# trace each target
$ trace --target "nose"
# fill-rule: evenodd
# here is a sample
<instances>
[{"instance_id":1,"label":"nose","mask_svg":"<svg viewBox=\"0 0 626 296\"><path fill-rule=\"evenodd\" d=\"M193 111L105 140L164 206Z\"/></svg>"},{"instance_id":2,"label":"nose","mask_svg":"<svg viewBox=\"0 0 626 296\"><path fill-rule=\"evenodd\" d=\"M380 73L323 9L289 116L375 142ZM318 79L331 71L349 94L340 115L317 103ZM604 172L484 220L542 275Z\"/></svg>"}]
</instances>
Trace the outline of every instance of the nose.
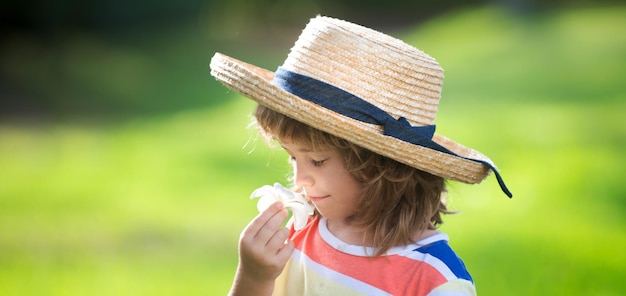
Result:
<instances>
[{"instance_id":1,"label":"nose","mask_svg":"<svg viewBox=\"0 0 626 296\"><path fill-rule=\"evenodd\" d=\"M310 187L314 185L314 179L302 165L300 167L297 163L297 161L293 161L295 162L292 162L293 168L294 179L296 185L300 187Z\"/></svg>"}]
</instances>

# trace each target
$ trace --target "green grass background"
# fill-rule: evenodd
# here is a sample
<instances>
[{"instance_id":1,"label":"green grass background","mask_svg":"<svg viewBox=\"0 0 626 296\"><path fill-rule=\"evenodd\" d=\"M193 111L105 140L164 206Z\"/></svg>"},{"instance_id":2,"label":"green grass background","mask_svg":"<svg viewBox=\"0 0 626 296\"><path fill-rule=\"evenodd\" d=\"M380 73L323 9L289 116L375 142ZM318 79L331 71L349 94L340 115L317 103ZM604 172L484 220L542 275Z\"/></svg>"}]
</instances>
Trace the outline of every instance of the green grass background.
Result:
<instances>
[{"instance_id":1,"label":"green grass background","mask_svg":"<svg viewBox=\"0 0 626 296\"><path fill-rule=\"evenodd\" d=\"M154 35L143 38L145 48L162 47L149 55L83 38L49 50L67 53L64 73L82 81L80 90L57 87L55 97L92 92L125 100L138 96L153 96L159 103L186 96L207 99L206 107L118 120L58 119L41 122L6 120L0 125L0 295L223 295L228 291L236 265L238 233L256 213L255 202L248 199L250 191L262 185L284 180L288 168L284 152L269 150L247 127L253 103L224 88L208 76L208 62L212 53L193 47L200 44L195 33L161 32L176 37L178 42L158 44ZM480 295L623 295L626 291L626 198L624 153L626 146L626 6L572 9L521 17L490 7L455 12L395 34L437 58L446 71L443 96L437 118L438 132L485 153L495 161L515 197L509 200L500 190L493 176L477 186L450 182L449 204L461 214L448 216L442 230L451 235L452 243L473 274ZM42 54L10 73L40 89L55 82L45 77L47 59L43 51L25 40L12 55ZM276 50L275 55L235 49L236 57L274 68L284 56L286 49ZM167 91L158 93L139 86L162 81L173 84ZM136 79L129 81L116 77L122 71L131 71ZM90 65L103 70L96 75L87 70ZM155 76L164 69L172 76Z\"/></svg>"}]
</instances>

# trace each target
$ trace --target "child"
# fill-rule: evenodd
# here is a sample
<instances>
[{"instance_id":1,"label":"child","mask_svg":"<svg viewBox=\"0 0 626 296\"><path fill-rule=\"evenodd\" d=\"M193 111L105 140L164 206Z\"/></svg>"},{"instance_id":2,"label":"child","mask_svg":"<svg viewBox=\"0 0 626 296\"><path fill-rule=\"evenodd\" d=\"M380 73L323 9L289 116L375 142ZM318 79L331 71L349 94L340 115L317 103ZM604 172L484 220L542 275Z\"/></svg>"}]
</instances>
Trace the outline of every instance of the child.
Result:
<instances>
[{"instance_id":1,"label":"child","mask_svg":"<svg viewBox=\"0 0 626 296\"><path fill-rule=\"evenodd\" d=\"M480 153L434 133L434 122L443 80L442 70L433 58L397 39L373 30L341 20L325 17L316 17L310 21L291 50L284 64L274 73L217 53L211 61L211 72L219 81L259 103L255 113L255 119L260 132L266 138L277 141L291 157L294 184L316 208L314 216L298 231L281 227L288 213L278 201L254 218L241 234L239 248L240 258L230 295L476 295L474 284L463 263L449 246L447 236L436 230L447 210L442 200L446 179L477 184L493 170L504 193L511 195L491 161Z\"/></svg>"}]
</instances>

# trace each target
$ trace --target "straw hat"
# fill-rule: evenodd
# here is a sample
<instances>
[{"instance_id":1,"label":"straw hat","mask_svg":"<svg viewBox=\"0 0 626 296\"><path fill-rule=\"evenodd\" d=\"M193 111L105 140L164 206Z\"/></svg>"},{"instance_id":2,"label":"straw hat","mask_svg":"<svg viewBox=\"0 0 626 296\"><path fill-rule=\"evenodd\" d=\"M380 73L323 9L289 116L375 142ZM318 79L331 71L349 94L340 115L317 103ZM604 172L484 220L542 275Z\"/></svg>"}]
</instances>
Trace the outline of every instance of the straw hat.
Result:
<instances>
[{"instance_id":1,"label":"straw hat","mask_svg":"<svg viewBox=\"0 0 626 296\"><path fill-rule=\"evenodd\" d=\"M491 160L481 153L435 133L434 122L441 94L443 79L443 70L433 58L400 40L365 27L334 18L319 16L310 20L284 62L275 73L218 53L214 54L210 64L212 75L228 87L276 111L309 125L416 168L442 177L467 183L479 183L493 170L502 189L507 195L511 195Z\"/></svg>"}]
</instances>

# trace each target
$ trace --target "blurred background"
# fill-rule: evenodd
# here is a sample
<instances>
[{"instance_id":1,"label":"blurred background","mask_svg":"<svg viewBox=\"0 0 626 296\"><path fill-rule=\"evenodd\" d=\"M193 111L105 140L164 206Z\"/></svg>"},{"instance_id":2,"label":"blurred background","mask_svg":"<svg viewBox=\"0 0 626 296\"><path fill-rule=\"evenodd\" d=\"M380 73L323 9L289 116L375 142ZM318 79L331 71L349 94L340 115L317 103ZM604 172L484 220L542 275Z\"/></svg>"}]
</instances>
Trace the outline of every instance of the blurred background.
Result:
<instances>
[{"instance_id":1,"label":"blurred background","mask_svg":"<svg viewBox=\"0 0 626 296\"><path fill-rule=\"evenodd\" d=\"M142 0L42 1L3 1L0 10L0 295L226 295L237 263L237 239L244 226L256 213L256 202L248 199L251 190L276 181L284 182L289 169L284 152L267 149L248 126L253 103L217 83L209 74L209 61L216 50L271 70L279 66L310 17L321 14L352 21L398 37L436 58L445 70L444 91L437 118L438 131L493 158L515 197L508 200L492 176L478 186L449 182L450 207L461 213L447 217L443 229L475 278L479 295L624 295L626 291L626 198L624 153L626 146L626 3L619 1L510 0L492 1L314 0L210 1L188 0L164 2Z\"/></svg>"}]
</instances>

